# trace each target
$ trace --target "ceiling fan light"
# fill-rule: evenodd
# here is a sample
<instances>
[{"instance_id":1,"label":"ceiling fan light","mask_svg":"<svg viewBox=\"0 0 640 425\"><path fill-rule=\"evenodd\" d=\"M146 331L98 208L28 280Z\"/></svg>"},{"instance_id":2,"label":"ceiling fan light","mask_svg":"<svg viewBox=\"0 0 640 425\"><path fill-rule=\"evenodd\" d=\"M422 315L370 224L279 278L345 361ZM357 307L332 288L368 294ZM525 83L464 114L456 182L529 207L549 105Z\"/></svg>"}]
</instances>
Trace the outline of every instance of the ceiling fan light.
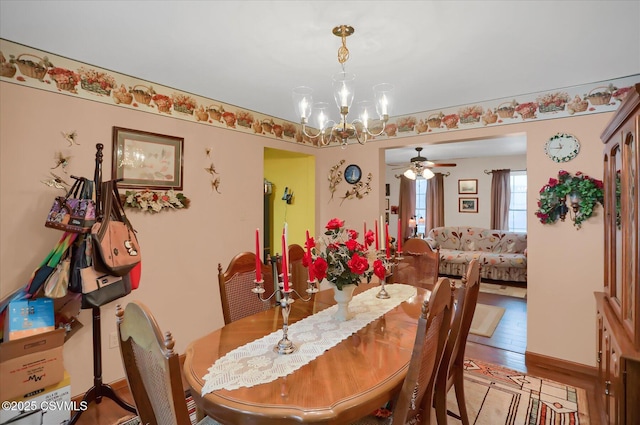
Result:
<instances>
[{"instance_id":1,"label":"ceiling fan light","mask_svg":"<svg viewBox=\"0 0 640 425\"><path fill-rule=\"evenodd\" d=\"M414 170L412 169L408 169L402 174L405 174L403 175L409 179L414 180L416 179L416 174Z\"/></svg>"},{"instance_id":2,"label":"ceiling fan light","mask_svg":"<svg viewBox=\"0 0 640 425\"><path fill-rule=\"evenodd\" d=\"M422 171L422 177L426 178L424 179L429 179L434 177L435 174L430 170L431 169L426 168Z\"/></svg>"}]
</instances>

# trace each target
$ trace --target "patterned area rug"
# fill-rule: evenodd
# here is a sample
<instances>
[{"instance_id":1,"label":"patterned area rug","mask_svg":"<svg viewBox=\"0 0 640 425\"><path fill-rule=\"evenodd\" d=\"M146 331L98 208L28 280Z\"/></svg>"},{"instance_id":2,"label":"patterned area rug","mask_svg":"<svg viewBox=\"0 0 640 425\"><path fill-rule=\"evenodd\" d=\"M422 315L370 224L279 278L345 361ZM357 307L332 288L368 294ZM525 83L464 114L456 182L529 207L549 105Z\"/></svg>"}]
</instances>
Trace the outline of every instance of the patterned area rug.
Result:
<instances>
[{"instance_id":1,"label":"patterned area rug","mask_svg":"<svg viewBox=\"0 0 640 425\"><path fill-rule=\"evenodd\" d=\"M470 423L477 425L585 425L589 425L587 395L584 389L578 388L475 360L468 359L465 363L465 394ZM457 415L458 410L453 387L448 396L448 410ZM459 424L462 422L449 415L449 424Z\"/></svg>"},{"instance_id":2,"label":"patterned area rug","mask_svg":"<svg viewBox=\"0 0 640 425\"><path fill-rule=\"evenodd\" d=\"M185 395L188 411L192 425L197 425L196 414L196 406L194 400L188 392ZM138 416L127 416L129 417L122 418L117 422L113 425L137 425L142 424Z\"/></svg>"}]
</instances>

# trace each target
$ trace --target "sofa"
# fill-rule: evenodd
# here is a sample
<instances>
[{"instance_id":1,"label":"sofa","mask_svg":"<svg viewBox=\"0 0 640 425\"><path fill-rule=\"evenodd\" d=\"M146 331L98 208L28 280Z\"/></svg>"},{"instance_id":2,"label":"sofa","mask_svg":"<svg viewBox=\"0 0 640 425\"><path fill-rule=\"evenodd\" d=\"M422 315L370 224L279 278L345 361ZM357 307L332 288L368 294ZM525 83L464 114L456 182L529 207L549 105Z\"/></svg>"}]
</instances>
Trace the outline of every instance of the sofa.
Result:
<instances>
[{"instance_id":1,"label":"sofa","mask_svg":"<svg viewBox=\"0 0 640 425\"><path fill-rule=\"evenodd\" d=\"M527 233L520 233L474 227L445 227L432 228L428 234L426 240L433 249L439 249L440 254L439 275L464 276L469 263L474 257L479 260L481 267L481 277L486 279L517 282L527 282Z\"/></svg>"}]
</instances>

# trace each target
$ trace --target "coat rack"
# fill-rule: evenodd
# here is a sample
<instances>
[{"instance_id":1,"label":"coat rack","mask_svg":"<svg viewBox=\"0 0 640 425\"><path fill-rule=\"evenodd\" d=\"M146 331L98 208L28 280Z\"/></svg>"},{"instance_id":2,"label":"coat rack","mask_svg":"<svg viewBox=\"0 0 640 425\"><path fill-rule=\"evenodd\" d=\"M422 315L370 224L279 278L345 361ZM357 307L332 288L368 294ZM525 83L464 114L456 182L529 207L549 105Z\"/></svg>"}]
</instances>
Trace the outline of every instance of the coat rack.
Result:
<instances>
[{"instance_id":1,"label":"coat rack","mask_svg":"<svg viewBox=\"0 0 640 425\"><path fill-rule=\"evenodd\" d=\"M112 400L122 408L133 413L137 413L135 406L131 405L119 398L111 386L103 383L102 378L101 336L101 312L100 307L92 307L93 353L93 362L94 378L93 385L85 394L82 400L88 404L92 402L100 404L104 396ZM96 201L97 209L102 215L102 205L100 185L102 181L103 144L99 143L95 145L97 150L96 155L94 177L94 184L96 188ZM69 425L75 425L84 410L77 410L69 421ZM96 220L102 219L102 216L97 216Z\"/></svg>"}]
</instances>

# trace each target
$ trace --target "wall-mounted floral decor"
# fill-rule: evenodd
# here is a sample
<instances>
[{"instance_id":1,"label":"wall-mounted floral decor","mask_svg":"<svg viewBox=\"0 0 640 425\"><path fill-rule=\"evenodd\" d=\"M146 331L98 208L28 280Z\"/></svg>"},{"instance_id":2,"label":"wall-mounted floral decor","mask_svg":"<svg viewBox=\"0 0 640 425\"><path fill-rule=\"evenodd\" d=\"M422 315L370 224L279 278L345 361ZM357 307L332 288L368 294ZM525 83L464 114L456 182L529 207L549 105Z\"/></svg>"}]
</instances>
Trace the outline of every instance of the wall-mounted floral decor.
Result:
<instances>
[{"instance_id":1,"label":"wall-mounted floral decor","mask_svg":"<svg viewBox=\"0 0 640 425\"><path fill-rule=\"evenodd\" d=\"M538 202L538 209L535 214L542 224L551 224L559 220L564 221L568 213L575 225L578 230L584 221L592 216L597 205L603 205L603 182L578 171L573 177L568 171L560 170L557 178L550 178L547 184L540 189L540 198ZM570 204L567 207L567 197Z\"/></svg>"},{"instance_id":2,"label":"wall-mounted floral decor","mask_svg":"<svg viewBox=\"0 0 640 425\"><path fill-rule=\"evenodd\" d=\"M125 195L121 195L121 200L125 208L129 208L141 210L145 212L155 213L166 210L175 209L185 209L190 207L190 200L181 193L177 193L173 190L163 191L158 191L144 190L142 191L126 191Z\"/></svg>"}]
</instances>

